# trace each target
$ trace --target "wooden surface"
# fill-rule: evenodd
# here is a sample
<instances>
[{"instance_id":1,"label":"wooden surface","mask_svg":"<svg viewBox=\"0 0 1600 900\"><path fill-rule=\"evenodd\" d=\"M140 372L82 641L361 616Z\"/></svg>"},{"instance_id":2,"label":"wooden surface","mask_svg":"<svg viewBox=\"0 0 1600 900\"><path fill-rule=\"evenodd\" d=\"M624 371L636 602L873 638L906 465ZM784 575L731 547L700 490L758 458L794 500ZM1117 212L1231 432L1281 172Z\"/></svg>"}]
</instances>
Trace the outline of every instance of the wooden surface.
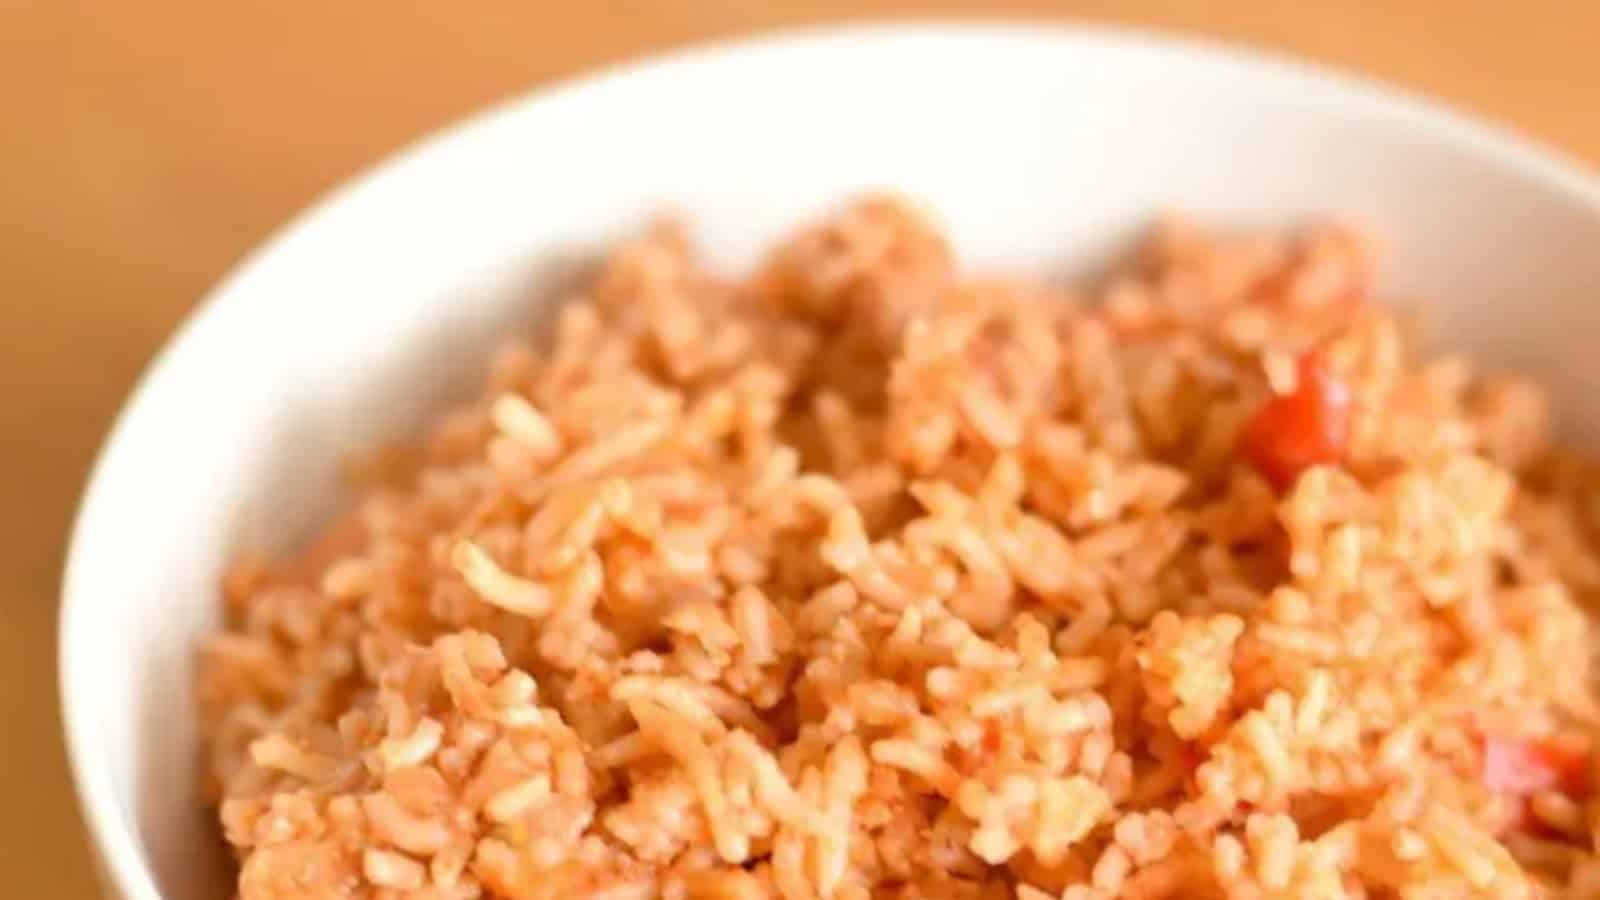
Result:
<instances>
[{"instance_id":1,"label":"wooden surface","mask_svg":"<svg viewBox=\"0 0 1600 900\"><path fill-rule=\"evenodd\" d=\"M9 897L89 898L91 879L58 737L54 664L56 589L65 533L93 451L138 371L197 297L264 234L334 183L412 138L484 104L560 76L664 47L788 24L923 14L995 14L1124 22L1200 33L1285 50L1394 81L1523 130L1600 165L1600 56L1584 46L1600 38L1600 3L1584 0L1352 0L1316 4L1297 0L1094 0L1022 3L751 0L405 3L388 0L148 0L139 4L84 0L0 0L0 439L0 713L11 726L0 754L0 837Z\"/></svg>"}]
</instances>

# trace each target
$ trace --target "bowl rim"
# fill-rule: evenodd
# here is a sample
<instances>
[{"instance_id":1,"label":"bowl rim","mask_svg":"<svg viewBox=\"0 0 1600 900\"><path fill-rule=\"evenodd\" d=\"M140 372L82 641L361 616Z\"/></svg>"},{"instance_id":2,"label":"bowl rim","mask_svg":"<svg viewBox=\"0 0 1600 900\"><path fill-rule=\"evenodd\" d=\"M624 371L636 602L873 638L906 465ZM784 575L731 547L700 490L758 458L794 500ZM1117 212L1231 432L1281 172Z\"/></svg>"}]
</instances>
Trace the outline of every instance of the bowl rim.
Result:
<instances>
[{"instance_id":1,"label":"bowl rim","mask_svg":"<svg viewBox=\"0 0 1600 900\"><path fill-rule=\"evenodd\" d=\"M149 410L157 407L179 364L233 308L228 298L307 234L333 210L404 181L412 166L454 148L493 139L497 126L547 107L578 102L626 83L661 77L683 68L708 65L735 68L755 56L786 50L817 54L840 44L870 42L891 50L894 43L926 41L987 46L1015 41L1049 41L1068 51L1085 48L1165 56L1175 61L1230 68L1240 76L1267 80L1321 104L1391 120L1396 125L1475 154L1499 168L1513 170L1587 207L1600 219L1600 176L1571 156L1536 141L1506 125L1477 119L1415 92L1320 63L1301 60L1279 52L1149 28L1023 19L893 19L845 25L812 25L711 40L597 67L515 94L412 140L346 179L288 219L242 257L196 304L140 373L100 445L70 530L61 585L57 642L60 715L73 784L89 841L104 883L129 900L159 900L160 893L138 834L125 813L103 758L109 751L89 701L94 690L78 636L93 625L91 599L77 587L90 560L85 546L106 514L106 476Z\"/></svg>"}]
</instances>

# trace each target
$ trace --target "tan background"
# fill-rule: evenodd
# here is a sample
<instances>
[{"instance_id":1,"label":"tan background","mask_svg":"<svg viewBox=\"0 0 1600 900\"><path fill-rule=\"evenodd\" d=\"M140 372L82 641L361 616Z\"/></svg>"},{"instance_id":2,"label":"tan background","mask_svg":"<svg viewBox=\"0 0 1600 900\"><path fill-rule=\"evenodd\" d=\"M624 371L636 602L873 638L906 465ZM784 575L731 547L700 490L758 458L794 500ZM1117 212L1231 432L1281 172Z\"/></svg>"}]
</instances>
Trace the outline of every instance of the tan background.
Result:
<instances>
[{"instance_id":1,"label":"tan background","mask_svg":"<svg viewBox=\"0 0 1600 900\"><path fill-rule=\"evenodd\" d=\"M0 757L0 848L8 897L89 898L91 880L58 738L53 643L58 571L71 510L95 447L139 369L201 293L266 232L327 188L401 143L487 102L587 67L701 39L796 23L915 14L996 13L1128 22L1196 32L1287 50L1401 83L1531 133L1592 163L1600 163L1600 55L1582 46L1600 36L1600 4L1589 0L1248 0L1093 0L1021 3L907 3L888 0L696 0L562 4L369 0L0 0L0 718L11 723Z\"/></svg>"}]
</instances>

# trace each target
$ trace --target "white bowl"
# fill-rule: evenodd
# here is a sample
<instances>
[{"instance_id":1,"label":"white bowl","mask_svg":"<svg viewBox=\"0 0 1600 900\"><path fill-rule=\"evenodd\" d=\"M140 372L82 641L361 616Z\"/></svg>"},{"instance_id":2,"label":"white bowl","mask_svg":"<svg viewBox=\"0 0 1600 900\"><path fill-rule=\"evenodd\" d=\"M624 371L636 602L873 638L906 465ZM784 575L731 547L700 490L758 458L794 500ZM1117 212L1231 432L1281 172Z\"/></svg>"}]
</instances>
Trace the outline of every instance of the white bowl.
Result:
<instances>
[{"instance_id":1,"label":"white bowl","mask_svg":"<svg viewBox=\"0 0 1600 900\"><path fill-rule=\"evenodd\" d=\"M1431 301L1442 341L1546 378L1579 434L1600 435L1600 369L1591 346L1600 324L1600 189L1591 177L1515 139L1377 88L1294 64L1114 31L1038 27L910 26L821 31L692 51L601 75L506 105L408 151L298 219L219 286L146 375L108 440L80 511L66 572L60 637L65 722L82 805L114 893L132 900L228 897L212 820L194 794L197 748L190 675L193 642L216 618L218 573L240 545L282 547L309 532L335 502L335 463L345 451L416 428L421 417L470 383L493 333L535 315L572 262L668 207L687 212L716 264L740 265L786 228L865 188L895 188L927 203L971 265L1037 272L1091 265L1159 211L1175 207L1227 222L1272 225L1331 210L1371 225L1384 245L1384 288Z\"/></svg>"}]
</instances>

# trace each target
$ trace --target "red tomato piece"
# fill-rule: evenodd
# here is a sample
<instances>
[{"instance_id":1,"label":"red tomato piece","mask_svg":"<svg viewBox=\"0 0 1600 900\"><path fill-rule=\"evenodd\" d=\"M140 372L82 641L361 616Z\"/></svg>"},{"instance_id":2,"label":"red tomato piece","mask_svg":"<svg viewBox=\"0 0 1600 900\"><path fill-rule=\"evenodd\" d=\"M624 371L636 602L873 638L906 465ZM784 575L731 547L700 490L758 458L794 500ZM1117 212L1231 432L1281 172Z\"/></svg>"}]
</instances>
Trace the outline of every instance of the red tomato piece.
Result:
<instances>
[{"instance_id":1,"label":"red tomato piece","mask_svg":"<svg viewBox=\"0 0 1600 900\"><path fill-rule=\"evenodd\" d=\"M1313 351L1299 359L1297 385L1292 393L1274 396L1257 411L1242 430L1239 452L1279 490L1289 487L1303 471L1315 465L1340 463L1345 457L1350 436L1352 400L1350 389L1330 372L1321 354Z\"/></svg>"},{"instance_id":2,"label":"red tomato piece","mask_svg":"<svg viewBox=\"0 0 1600 900\"><path fill-rule=\"evenodd\" d=\"M991 757L998 753L1002 747L1003 739L1001 728L997 722L990 720L986 725L981 747L987 758Z\"/></svg>"},{"instance_id":3,"label":"red tomato piece","mask_svg":"<svg viewBox=\"0 0 1600 900\"><path fill-rule=\"evenodd\" d=\"M1486 786L1495 791L1516 796L1527 796L1548 790L1560 790L1572 794L1581 794L1588 788L1588 756L1572 748L1552 742L1489 736L1484 738L1482 776Z\"/></svg>"}]
</instances>

